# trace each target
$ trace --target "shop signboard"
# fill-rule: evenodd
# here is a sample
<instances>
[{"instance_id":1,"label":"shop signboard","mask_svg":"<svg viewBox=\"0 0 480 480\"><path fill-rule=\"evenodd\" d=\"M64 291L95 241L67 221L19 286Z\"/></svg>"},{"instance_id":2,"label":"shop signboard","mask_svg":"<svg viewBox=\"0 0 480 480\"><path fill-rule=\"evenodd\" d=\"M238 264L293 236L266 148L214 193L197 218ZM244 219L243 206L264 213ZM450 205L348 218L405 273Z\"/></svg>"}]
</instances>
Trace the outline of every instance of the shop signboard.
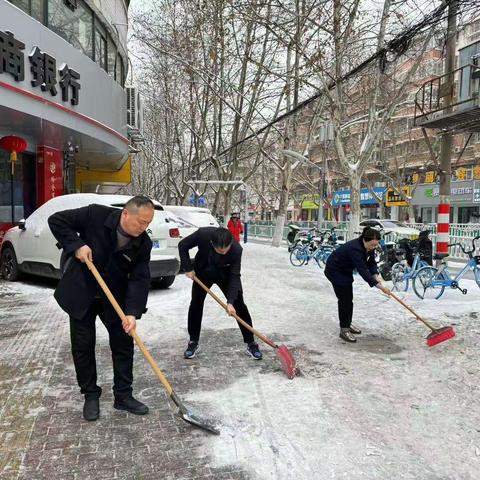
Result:
<instances>
[{"instance_id":1,"label":"shop signboard","mask_svg":"<svg viewBox=\"0 0 480 480\"><path fill-rule=\"evenodd\" d=\"M461 204L480 203L480 192L476 191L480 189L480 182L471 180L467 181L457 181L451 183L451 187L450 200L451 204ZM439 185L436 184L432 185L425 184L423 185L419 185L415 188L412 201L414 205L423 206L435 206L439 204Z\"/></svg>"},{"instance_id":2,"label":"shop signboard","mask_svg":"<svg viewBox=\"0 0 480 480\"><path fill-rule=\"evenodd\" d=\"M304 196L302 200L301 207L302 209L309 210L318 209L319 195L320 194L309 194Z\"/></svg>"},{"instance_id":3,"label":"shop signboard","mask_svg":"<svg viewBox=\"0 0 480 480\"><path fill-rule=\"evenodd\" d=\"M399 192L393 188L389 188L386 193L386 201L385 203L387 207L394 206L406 206L407 203ZM411 188L409 185L401 187L402 192L407 196L410 196Z\"/></svg>"},{"instance_id":4,"label":"shop signboard","mask_svg":"<svg viewBox=\"0 0 480 480\"><path fill-rule=\"evenodd\" d=\"M332 203L332 207L337 207L351 204L350 200L351 190L343 190L341 191L337 191L333 194ZM368 188L362 188L360 192L360 205L377 205L378 203L377 199L372 195ZM386 187L376 187L373 189L376 195L383 199Z\"/></svg>"}]
</instances>

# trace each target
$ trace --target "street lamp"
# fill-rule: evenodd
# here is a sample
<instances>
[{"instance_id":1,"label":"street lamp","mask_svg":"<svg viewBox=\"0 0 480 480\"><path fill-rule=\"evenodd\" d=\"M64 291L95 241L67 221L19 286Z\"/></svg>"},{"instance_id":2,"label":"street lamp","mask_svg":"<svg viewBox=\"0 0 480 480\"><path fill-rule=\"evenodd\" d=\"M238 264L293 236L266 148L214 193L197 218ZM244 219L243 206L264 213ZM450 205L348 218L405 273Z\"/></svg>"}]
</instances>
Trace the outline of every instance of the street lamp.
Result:
<instances>
[{"instance_id":1,"label":"street lamp","mask_svg":"<svg viewBox=\"0 0 480 480\"><path fill-rule=\"evenodd\" d=\"M301 163L307 164L319 170L320 172L319 198L318 206L317 223L317 227L319 230L322 228L323 218L323 210L324 190L325 174L325 170L320 167L306 157L292 150L283 150L283 154Z\"/></svg>"}]
</instances>

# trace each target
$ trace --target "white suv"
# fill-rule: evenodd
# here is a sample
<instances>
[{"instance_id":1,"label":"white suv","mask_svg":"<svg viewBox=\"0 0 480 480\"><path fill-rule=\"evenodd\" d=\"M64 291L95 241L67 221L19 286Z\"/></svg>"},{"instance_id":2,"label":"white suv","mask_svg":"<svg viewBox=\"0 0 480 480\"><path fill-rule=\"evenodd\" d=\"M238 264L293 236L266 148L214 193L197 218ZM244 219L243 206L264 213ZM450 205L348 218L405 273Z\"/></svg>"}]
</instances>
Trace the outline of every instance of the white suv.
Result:
<instances>
[{"instance_id":1,"label":"white suv","mask_svg":"<svg viewBox=\"0 0 480 480\"><path fill-rule=\"evenodd\" d=\"M198 228L211 226L215 227L219 227L219 224L208 208L188 206L164 205L166 212L170 214L170 218L178 224L180 231L181 237L185 237L195 232Z\"/></svg>"},{"instance_id":2,"label":"white suv","mask_svg":"<svg viewBox=\"0 0 480 480\"><path fill-rule=\"evenodd\" d=\"M86 206L92 204L98 204L115 207L122 208L131 197L127 195L105 195L85 193L65 195L53 198L40 207L25 220L20 221L18 226L12 228L6 232L1 245L1 257L0 269L1 273L6 280L15 281L24 273L54 278L60 278L60 258L61 252L56 245L56 241L49 228L47 221L48 217L58 211ZM180 236L178 227L168 216L160 203L154 201L155 209L154 218L147 230L153 244L150 263L152 283L162 288L167 288L172 285L179 270L178 247Z\"/></svg>"}]
</instances>

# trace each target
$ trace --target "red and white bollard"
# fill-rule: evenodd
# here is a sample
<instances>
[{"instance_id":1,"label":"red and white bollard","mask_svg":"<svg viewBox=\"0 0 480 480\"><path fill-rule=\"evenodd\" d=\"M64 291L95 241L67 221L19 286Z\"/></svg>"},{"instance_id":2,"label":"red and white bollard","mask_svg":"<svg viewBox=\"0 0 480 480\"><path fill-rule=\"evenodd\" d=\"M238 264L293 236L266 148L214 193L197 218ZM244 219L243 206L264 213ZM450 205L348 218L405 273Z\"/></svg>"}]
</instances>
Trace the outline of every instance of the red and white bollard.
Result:
<instances>
[{"instance_id":1,"label":"red and white bollard","mask_svg":"<svg viewBox=\"0 0 480 480\"><path fill-rule=\"evenodd\" d=\"M448 250L449 240L449 226L450 214L449 216L450 204L448 203L440 203L438 207L437 232L436 251L437 255L448 256L449 252Z\"/></svg>"}]
</instances>

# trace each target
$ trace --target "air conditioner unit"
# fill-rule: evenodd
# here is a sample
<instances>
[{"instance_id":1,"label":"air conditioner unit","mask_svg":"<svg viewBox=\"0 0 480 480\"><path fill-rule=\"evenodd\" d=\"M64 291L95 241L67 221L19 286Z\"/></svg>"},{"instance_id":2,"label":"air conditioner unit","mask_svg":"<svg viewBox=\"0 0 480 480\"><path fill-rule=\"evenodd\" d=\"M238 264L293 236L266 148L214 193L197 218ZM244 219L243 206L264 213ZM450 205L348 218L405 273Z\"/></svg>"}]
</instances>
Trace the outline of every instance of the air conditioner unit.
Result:
<instances>
[{"instance_id":1,"label":"air conditioner unit","mask_svg":"<svg viewBox=\"0 0 480 480\"><path fill-rule=\"evenodd\" d=\"M126 87L127 103L127 125L132 128L136 130L140 133L143 133L143 102L136 87Z\"/></svg>"}]
</instances>

